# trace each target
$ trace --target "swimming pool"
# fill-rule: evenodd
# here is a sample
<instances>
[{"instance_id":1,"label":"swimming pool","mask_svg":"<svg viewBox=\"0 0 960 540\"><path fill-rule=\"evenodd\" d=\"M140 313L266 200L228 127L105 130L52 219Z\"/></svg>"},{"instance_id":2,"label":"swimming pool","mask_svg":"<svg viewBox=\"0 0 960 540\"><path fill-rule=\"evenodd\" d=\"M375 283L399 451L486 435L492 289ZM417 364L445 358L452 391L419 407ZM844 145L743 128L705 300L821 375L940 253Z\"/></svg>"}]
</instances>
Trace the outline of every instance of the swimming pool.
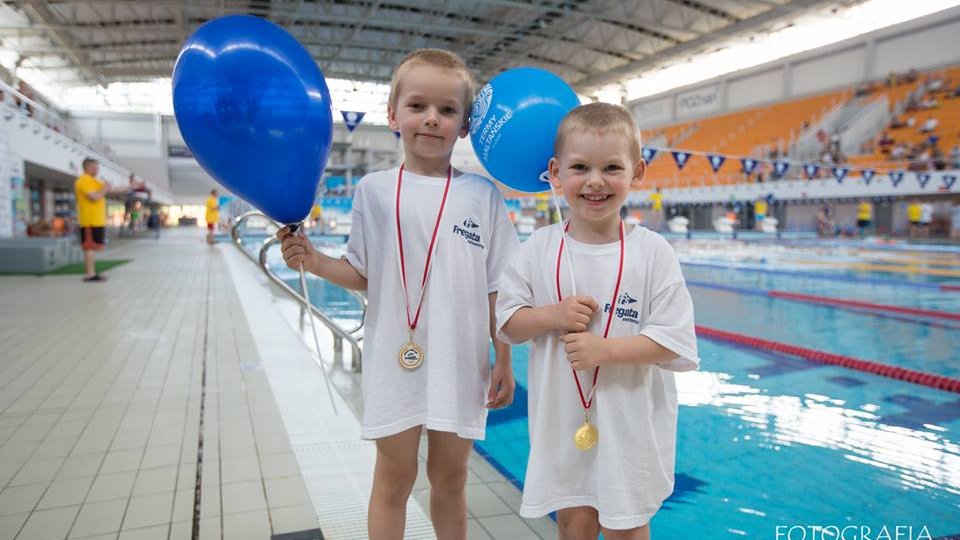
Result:
<instances>
[{"instance_id":1,"label":"swimming pool","mask_svg":"<svg viewBox=\"0 0 960 540\"><path fill-rule=\"evenodd\" d=\"M918 532L926 524L933 538L960 532L960 443L960 402L956 395L835 367L822 367L788 357L732 347L701 339L699 345L703 364L700 372L679 374L680 412L675 492L651 523L656 538L726 539L731 538L775 538L776 526L869 526L875 531L884 526L913 525ZM529 444L526 432L525 390L517 390L517 401L508 409L491 413L486 440L476 445L511 480L522 486ZM526 348L514 348L518 388L526 389Z\"/></svg>"},{"instance_id":2,"label":"swimming pool","mask_svg":"<svg viewBox=\"0 0 960 540\"><path fill-rule=\"evenodd\" d=\"M960 533L960 395L839 367L816 364L789 356L700 339L701 371L677 375L681 403L675 492L652 522L655 537L684 539L777 538L777 527L870 527L874 539L882 527L913 526L913 538L919 538L924 525L933 538ZM944 291L942 276L895 276L880 272L813 269L796 274L774 264L769 272L736 270L736 261L700 257L712 266L690 264L683 267L695 302L697 324L943 375L960 377L960 326L950 320L814 305L765 296L766 291L777 290L955 313L960 312L960 292ZM486 439L475 447L510 480L522 487L529 447L526 422L527 346L514 347L514 363L518 387L513 406L490 414ZM350 295L312 279L311 294L317 304L343 320L354 320L360 314ZM342 253L342 245L327 244L332 254ZM271 254L271 263L280 264L279 255Z\"/></svg>"}]
</instances>

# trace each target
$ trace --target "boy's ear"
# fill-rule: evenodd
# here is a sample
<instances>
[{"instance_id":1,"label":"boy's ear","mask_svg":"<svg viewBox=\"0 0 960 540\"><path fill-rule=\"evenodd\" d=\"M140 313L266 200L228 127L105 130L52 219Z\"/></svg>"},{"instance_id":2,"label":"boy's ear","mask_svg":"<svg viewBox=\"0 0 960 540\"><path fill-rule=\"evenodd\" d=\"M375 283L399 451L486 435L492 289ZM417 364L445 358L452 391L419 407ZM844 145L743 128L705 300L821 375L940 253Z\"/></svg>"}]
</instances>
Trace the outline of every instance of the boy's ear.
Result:
<instances>
[{"instance_id":1,"label":"boy's ear","mask_svg":"<svg viewBox=\"0 0 960 540\"><path fill-rule=\"evenodd\" d=\"M642 182L644 176L646 171L646 164L645 160L641 158L636 165L633 172L633 177L629 186L634 189L638 188Z\"/></svg>"},{"instance_id":2,"label":"boy's ear","mask_svg":"<svg viewBox=\"0 0 960 540\"><path fill-rule=\"evenodd\" d=\"M399 125L396 119L396 111L394 107L388 104L387 109L387 113L388 125L392 131L399 131Z\"/></svg>"},{"instance_id":3,"label":"boy's ear","mask_svg":"<svg viewBox=\"0 0 960 540\"><path fill-rule=\"evenodd\" d=\"M471 109L467 109L467 111L463 118L462 127L459 134L459 138L465 138L469 133L470 125Z\"/></svg>"},{"instance_id":4,"label":"boy's ear","mask_svg":"<svg viewBox=\"0 0 960 540\"><path fill-rule=\"evenodd\" d=\"M559 171L559 163L558 158L554 157L550 159L548 165L549 177L550 183L553 187L560 188Z\"/></svg>"}]
</instances>

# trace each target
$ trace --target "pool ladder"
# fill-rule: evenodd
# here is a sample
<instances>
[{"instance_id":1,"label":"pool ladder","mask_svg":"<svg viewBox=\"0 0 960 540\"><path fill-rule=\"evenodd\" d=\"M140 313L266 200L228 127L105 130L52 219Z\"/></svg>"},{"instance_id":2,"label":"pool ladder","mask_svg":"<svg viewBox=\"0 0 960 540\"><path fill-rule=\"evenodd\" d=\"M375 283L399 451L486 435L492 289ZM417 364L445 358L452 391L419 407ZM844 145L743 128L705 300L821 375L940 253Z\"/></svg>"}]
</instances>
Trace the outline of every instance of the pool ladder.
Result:
<instances>
[{"instance_id":1,"label":"pool ladder","mask_svg":"<svg viewBox=\"0 0 960 540\"><path fill-rule=\"evenodd\" d=\"M241 226L250 218L262 219L279 229L284 227L258 211L251 211L240 215L235 219L231 229L231 235L233 242L244 255L260 267L266 276L290 296L297 301L300 307L300 323L302 331L307 310L324 324L333 333L334 343L334 361L337 366L343 367L343 352L344 340L351 345L351 370L359 373L362 369L362 356L360 344L363 338L359 333L363 326L363 320L368 305L366 296L359 292L348 289L344 289L360 302L363 312L359 324L353 329L345 329L334 320L314 305L308 302L301 292L293 288L281 279L267 264L267 254L269 249L279 241L275 236L271 236L265 240L259 251L259 256L255 257L243 247L243 243L240 232Z\"/></svg>"}]
</instances>

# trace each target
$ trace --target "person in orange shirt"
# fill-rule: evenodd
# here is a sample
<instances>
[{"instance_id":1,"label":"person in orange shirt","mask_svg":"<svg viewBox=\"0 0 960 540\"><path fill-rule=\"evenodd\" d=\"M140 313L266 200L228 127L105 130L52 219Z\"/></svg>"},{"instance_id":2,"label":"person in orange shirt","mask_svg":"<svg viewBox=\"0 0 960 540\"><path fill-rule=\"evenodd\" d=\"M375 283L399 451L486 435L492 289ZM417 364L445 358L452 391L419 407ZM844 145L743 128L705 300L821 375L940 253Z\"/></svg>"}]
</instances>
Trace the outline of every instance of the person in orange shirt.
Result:
<instances>
[{"instance_id":1,"label":"person in orange shirt","mask_svg":"<svg viewBox=\"0 0 960 540\"><path fill-rule=\"evenodd\" d=\"M75 188L78 216L78 227L84 258L84 282L95 282L106 281L105 277L98 273L95 266L95 252L103 249L105 241L106 209L106 195L108 191L108 184L96 177L99 172L99 162L92 158L85 158L82 164L83 172L75 182Z\"/></svg>"}]
</instances>

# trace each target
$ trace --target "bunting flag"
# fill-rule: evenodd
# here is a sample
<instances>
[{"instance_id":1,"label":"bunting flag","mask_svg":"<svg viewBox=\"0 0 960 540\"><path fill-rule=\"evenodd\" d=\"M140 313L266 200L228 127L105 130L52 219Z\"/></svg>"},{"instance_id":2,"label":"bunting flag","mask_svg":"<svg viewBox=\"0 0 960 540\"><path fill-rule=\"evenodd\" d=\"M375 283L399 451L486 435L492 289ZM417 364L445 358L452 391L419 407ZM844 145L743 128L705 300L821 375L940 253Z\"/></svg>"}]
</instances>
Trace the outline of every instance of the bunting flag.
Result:
<instances>
[{"instance_id":1,"label":"bunting flag","mask_svg":"<svg viewBox=\"0 0 960 540\"><path fill-rule=\"evenodd\" d=\"M714 173L718 172L718 171L726 160L725 156L713 154L707 154L706 156L709 162Z\"/></svg>"},{"instance_id":2,"label":"bunting flag","mask_svg":"<svg viewBox=\"0 0 960 540\"><path fill-rule=\"evenodd\" d=\"M742 173L748 175L754 172L762 162L772 165L772 176L777 179L784 177L794 164L800 166L807 179L811 180L819 178L822 170L828 168L838 183L842 184L851 173L859 172L862 176L864 184L869 186L875 178L878 172L874 169L863 169L844 166L825 166L818 163L798 164L785 159L766 160L762 159L661 148L641 147L643 159L649 163L662 152L670 152L678 169L682 171L694 154L705 156L713 172L717 173L729 158L741 161ZM904 178L907 171L883 171L890 177L892 188L897 188ZM922 172L916 173L918 186L924 190L932 178L933 174ZM942 180L943 186L940 191L949 191L956 183L957 175L943 175ZM363 113L356 113L362 118ZM400 133L395 132L398 138Z\"/></svg>"},{"instance_id":3,"label":"bunting flag","mask_svg":"<svg viewBox=\"0 0 960 540\"><path fill-rule=\"evenodd\" d=\"M679 170L682 170L691 156L691 153L682 151L672 151L672 154Z\"/></svg>"},{"instance_id":4,"label":"bunting flag","mask_svg":"<svg viewBox=\"0 0 960 540\"><path fill-rule=\"evenodd\" d=\"M777 160L773 162L773 166L774 174L777 178L782 178L790 166L790 162Z\"/></svg>"},{"instance_id":5,"label":"bunting flag","mask_svg":"<svg viewBox=\"0 0 960 540\"><path fill-rule=\"evenodd\" d=\"M365 114L364 112L346 111L340 111L346 126L349 132L353 131L358 127L362 120Z\"/></svg>"},{"instance_id":6,"label":"bunting flag","mask_svg":"<svg viewBox=\"0 0 960 540\"><path fill-rule=\"evenodd\" d=\"M844 167L833 167L832 170L834 176L838 182L838 183L842 183L845 178L851 169Z\"/></svg>"},{"instance_id":7,"label":"bunting flag","mask_svg":"<svg viewBox=\"0 0 960 540\"><path fill-rule=\"evenodd\" d=\"M399 131L393 131L394 134L397 139L400 139L401 135Z\"/></svg>"},{"instance_id":8,"label":"bunting flag","mask_svg":"<svg viewBox=\"0 0 960 540\"><path fill-rule=\"evenodd\" d=\"M904 172L900 171L891 171L889 174L891 181L893 187L896 188L901 181L902 181L904 176Z\"/></svg>"}]
</instances>

